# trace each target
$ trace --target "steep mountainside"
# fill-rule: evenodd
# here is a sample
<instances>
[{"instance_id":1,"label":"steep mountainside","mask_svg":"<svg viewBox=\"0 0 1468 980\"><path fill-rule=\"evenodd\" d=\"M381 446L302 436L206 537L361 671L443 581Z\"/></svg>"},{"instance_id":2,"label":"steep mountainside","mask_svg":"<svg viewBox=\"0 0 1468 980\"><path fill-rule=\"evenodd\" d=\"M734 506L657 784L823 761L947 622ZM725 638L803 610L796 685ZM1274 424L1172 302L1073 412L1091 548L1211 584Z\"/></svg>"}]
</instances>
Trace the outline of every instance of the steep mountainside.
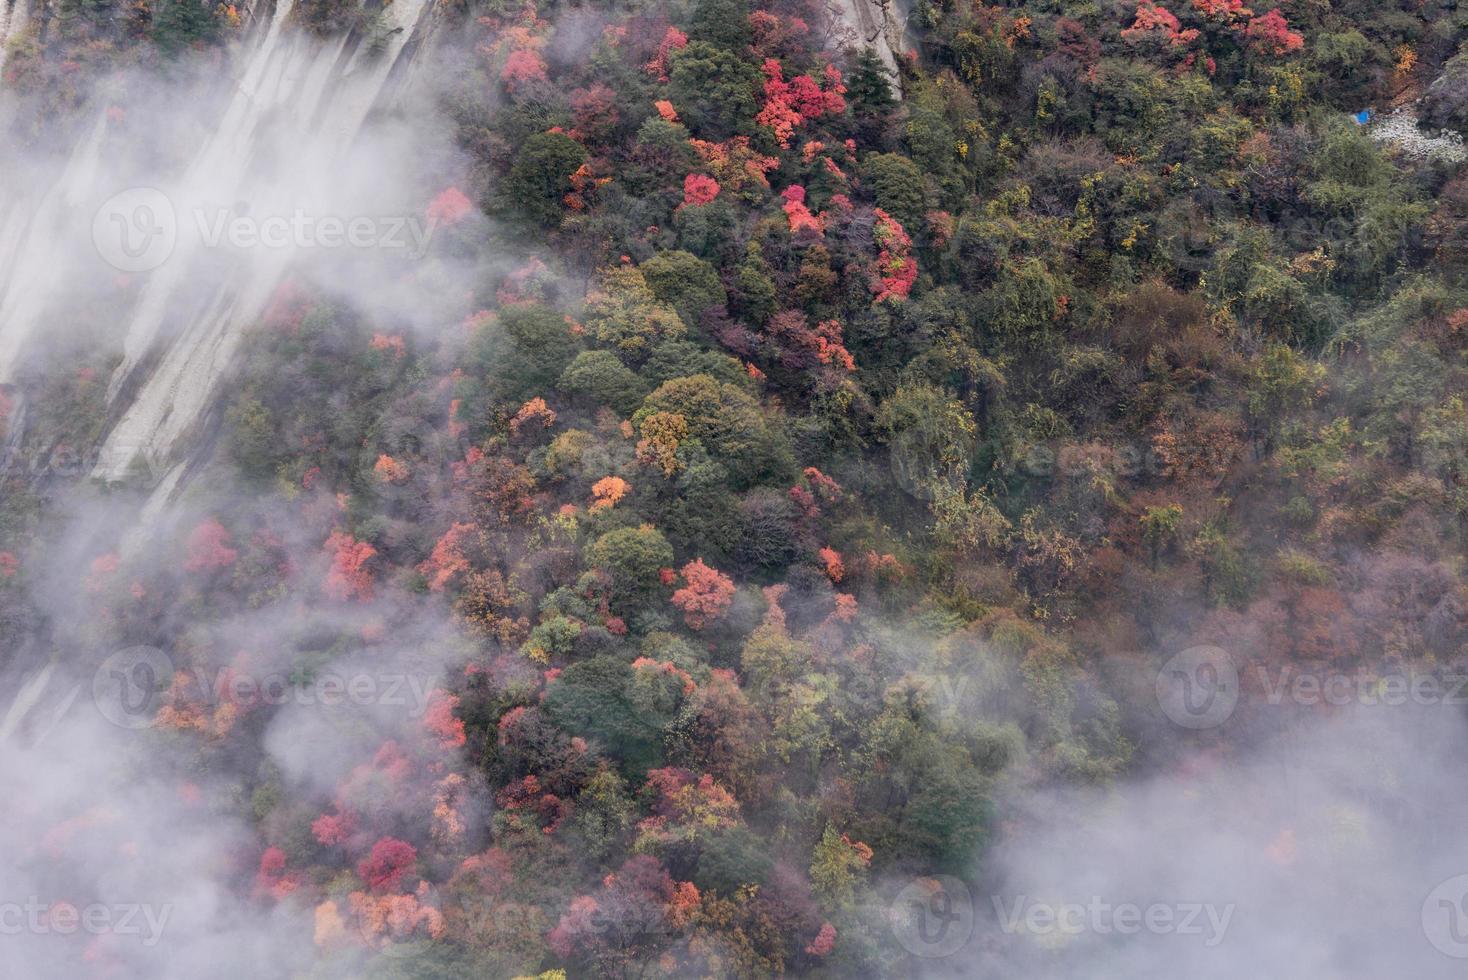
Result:
<instances>
[{"instance_id":1,"label":"steep mountainside","mask_svg":"<svg viewBox=\"0 0 1468 980\"><path fill-rule=\"evenodd\" d=\"M831 0L564 4L485 0L0 0L0 771L18 816L0 860L0 898L47 909L0 948L30 976L533 977L1455 976L1468 870L1450 759L1465 736L1458 692L1468 641L1468 386L1467 17L1454 4L1223 0ZM60 904L107 910L109 927L58 936ZM1130 903L1149 925L1128 933L1116 911Z\"/></svg>"}]
</instances>

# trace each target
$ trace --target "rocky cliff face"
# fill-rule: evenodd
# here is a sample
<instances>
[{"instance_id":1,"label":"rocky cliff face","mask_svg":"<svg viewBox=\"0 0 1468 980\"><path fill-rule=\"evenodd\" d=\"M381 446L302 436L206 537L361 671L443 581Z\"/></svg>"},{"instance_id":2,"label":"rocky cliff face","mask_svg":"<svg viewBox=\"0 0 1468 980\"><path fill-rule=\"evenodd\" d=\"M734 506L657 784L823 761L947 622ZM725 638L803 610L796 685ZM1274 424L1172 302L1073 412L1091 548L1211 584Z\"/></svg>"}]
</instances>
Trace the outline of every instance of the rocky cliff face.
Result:
<instances>
[{"instance_id":1,"label":"rocky cliff face","mask_svg":"<svg viewBox=\"0 0 1468 980\"><path fill-rule=\"evenodd\" d=\"M9 43L24 30L28 22L29 0L0 0L0 69L3 69L7 55Z\"/></svg>"},{"instance_id":2,"label":"rocky cliff face","mask_svg":"<svg viewBox=\"0 0 1468 980\"><path fill-rule=\"evenodd\" d=\"M385 9L390 21L383 50L376 50L361 33L321 47L285 30L292 6L288 0L275 11L262 43L250 58L237 93L222 121L183 179L184 200L258 200L269 190L284 211L288 200L308 189L293 184L282 170L311 174L328 170L359 131L409 41L422 26L431 5L424 0L399 0ZM155 476L167 468L211 402L219 381L231 362L243 329L260 315L291 264L291 250L256 249L245 264L229 272L202 305L160 349L159 342L199 256L187 252L170 258L161 275L151 280L127 328L123 361L113 376L109 393L114 400L131 386L150 357L159 355L157 366L143 377L129 406L105 442L93 476L117 481L142 464ZM280 168L264 170L253 164L260 140L295 143L300 155Z\"/></svg>"},{"instance_id":3,"label":"rocky cliff face","mask_svg":"<svg viewBox=\"0 0 1468 980\"><path fill-rule=\"evenodd\" d=\"M898 59L915 45L909 28L910 4L907 0L831 0L828 7L840 40L858 47L869 46L875 50L895 79L900 77L897 68Z\"/></svg>"},{"instance_id":4,"label":"rocky cliff face","mask_svg":"<svg viewBox=\"0 0 1468 980\"><path fill-rule=\"evenodd\" d=\"M297 258L290 249L257 249L222 267L191 228L195 206L246 203L256 211L287 208L319 191L294 176L326 173L354 141L373 108L390 102L433 26L433 4L425 0L396 0L375 13L372 24L323 42L293 28L294 2L262 0L241 10L246 29L231 58L235 70L220 83L233 89L205 136L180 167L136 170L123 179L112 159L119 141L116 107L95 106L96 120L82 129L68 156L0 187L0 384L13 386L13 398L23 403L22 365L78 283L115 275L144 277L114 309L121 356L108 382L109 424L91 475L106 482L131 479L174 486L165 477L184 461L213 405L245 328L259 317ZM838 43L872 47L897 79L897 62L912 46L905 0L833 0L830 11ZM171 208L170 253L159 267L139 270L97 263L96 235L133 234L159 215L150 203L124 201L125 214L106 213L113 196L141 188L158 190ZM8 38L24 31L33 0L0 0L0 28Z\"/></svg>"},{"instance_id":5,"label":"rocky cliff face","mask_svg":"<svg viewBox=\"0 0 1468 980\"><path fill-rule=\"evenodd\" d=\"M1461 133L1468 133L1468 55L1459 55L1446 63L1442 74L1430 85L1421 102L1423 123L1436 128L1451 128Z\"/></svg>"},{"instance_id":6,"label":"rocky cliff face","mask_svg":"<svg viewBox=\"0 0 1468 980\"><path fill-rule=\"evenodd\" d=\"M192 439L209 412L247 326L257 320L299 256L298 243L233 251L225 261L207 236L210 215L291 215L305 207L319 214L332 211L330 177L374 110L391 102L399 88L396 84L433 25L433 5L427 0L399 0L371 13L361 26L326 42L295 29L292 0L245 10L246 30L231 58L236 70L223 80L222 110L191 152L134 167L114 164L113 156L147 141L153 134L122 125L123 110L101 104L64 161L23 172L0 193L0 383L13 386L23 400L26 355L45 337L79 283L118 279L142 285L122 291L110 330L120 341L120 356L107 387L109 425L92 476L107 482L130 478L159 481L188 455ZM7 30L18 30L27 0L0 0L13 6Z\"/></svg>"}]
</instances>

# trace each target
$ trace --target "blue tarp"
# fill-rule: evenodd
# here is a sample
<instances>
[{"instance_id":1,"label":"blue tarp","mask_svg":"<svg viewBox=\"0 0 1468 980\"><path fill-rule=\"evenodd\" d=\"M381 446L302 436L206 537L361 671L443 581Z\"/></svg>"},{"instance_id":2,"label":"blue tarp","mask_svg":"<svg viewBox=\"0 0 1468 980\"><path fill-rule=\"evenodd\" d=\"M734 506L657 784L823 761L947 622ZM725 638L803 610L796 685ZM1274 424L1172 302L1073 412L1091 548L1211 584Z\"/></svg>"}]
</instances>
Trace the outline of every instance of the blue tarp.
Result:
<instances>
[{"instance_id":1,"label":"blue tarp","mask_svg":"<svg viewBox=\"0 0 1468 980\"><path fill-rule=\"evenodd\" d=\"M1357 125L1365 125L1370 122L1373 114L1371 109L1365 109L1355 114L1353 118Z\"/></svg>"}]
</instances>

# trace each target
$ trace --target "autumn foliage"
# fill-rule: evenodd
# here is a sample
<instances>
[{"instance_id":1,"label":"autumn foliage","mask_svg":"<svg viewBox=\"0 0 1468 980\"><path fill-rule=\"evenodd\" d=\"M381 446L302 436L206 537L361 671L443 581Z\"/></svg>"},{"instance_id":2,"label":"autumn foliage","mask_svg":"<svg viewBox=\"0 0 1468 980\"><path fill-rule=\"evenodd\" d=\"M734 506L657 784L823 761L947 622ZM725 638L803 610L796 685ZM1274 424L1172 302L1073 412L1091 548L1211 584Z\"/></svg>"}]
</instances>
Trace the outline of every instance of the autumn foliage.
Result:
<instances>
[{"instance_id":1,"label":"autumn foliage","mask_svg":"<svg viewBox=\"0 0 1468 980\"><path fill-rule=\"evenodd\" d=\"M816 120L825 115L838 115L845 109L844 95L846 91L840 71L833 64L827 64L823 71L823 80L819 83L809 75L798 75L787 82L783 76L783 70L778 60L769 57L761 66L766 78L763 88L765 103L756 119L759 124L769 128L782 148L788 148L796 128L807 120Z\"/></svg>"},{"instance_id":2,"label":"autumn foliage","mask_svg":"<svg viewBox=\"0 0 1468 980\"><path fill-rule=\"evenodd\" d=\"M358 874L372 891L395 891L400 885L403 878L413 867L417 860L417 849L404 841L390 837L383 837L373 844L370 854L358 864Z\"/></svg>"},{"instance_id":3,"label":"autumn foliage","mask_svg":"<svg viewBox=\"0 0 1468 980\"><path fill-rule=\"evenodd\" d=\"M806 189L798 185L792 185L783 192L784 210L792 233L808 231L820 234L824 232L824 222L811 212L806 204Z\"/></svg>"},{"instance_id":4,"label":"autumn foliage","mask_svg":"<svg viewBox=\"0 0 1468 980\"><path fill-rule=\"evenodd\" d=\"M238 551L231 547L232 537L225 527L215 518L209 518L197 525L190 535L188 543L188 553L184 564L185 572L212 572L228 568L234 564L238 557Z\"/></svg>"},{"instance_id":5,"label":"autumn foliage","mask_svg":"<svg viewBox=\"0 0 1468 980\"><path fill-rule=\"evenodd\" d=\"M427 578L429 590L441 592L456 577L469 571L471 565L464 553L464 548L477 532L473 524L461 522L451 526L437 541L428 559L419 565L417 570Z\"/></svg>"},{"instance_id":6,"label":"autumn foliage","mask_svg":"<svg viewBox=\"0 0 1468 980\"><path fill-rule=\"evenodd\" d=\"M705 175L689 174L684 181L684 194L683 207L705 205L713 202L717 197L720 191L720 187L717 181Z\"/></svg>"},{"instance_id":7,"label":"autumn foliage","mask_svg":"<svg viewBox=\"0 0 1468 980\"><path fill-rule=\"evenodd\" d=\"M1453 134L1467 126L1452 5L1186 0L925 4L890 37L848 35L824 4L469 5L432 4L436 36L391 31L392 5L327 39L326 51L362 50L342 85L390 71L383 98L429 83L436 141L380 166L417 168L397 199L438 230L415 261L332 282L333 262L286 279L240 330L216 411L166 459L140 459L107 504L138 506L178 460L158 538L71 515L72 499L102 499L84 474L129 394L104 343L25 353L0 396L0 645L29 657L80 646L86 672L114 650L153 645L175 666L126 678L151 693L142 747L166 778L150 801L244 836L226 860L197 862L298 947L312 935L320 958L300 975L572 977L909 976L928 969L882 910L984 871L998 849L1051 839L1056 814L1029 805L1032 789L1107 793L1165 775L1206 789L1239 758L1237 735L1271 707L1247 682L1259 665L1366 675L1460 670L1468 645L1465 501L1468 467L1468 182ZM145 55L184 6L141 27L94 4L64 4L54 23L9 45L4 100L69 101L99 65L173 63ZM1226 647L1244 683L1231 724L1200 731L1171 725L1152 686L1174 654L1198 643ZM112 873L155 867L156 833L109 838L123 798L56 822L35 847L80 897L89 847ZM95 332L161 280L105 275L37 322ZM1087 965L1085 944L1005 943L979 951L1020 977ZM1257 857L1308 878L1321 843L1275 822L1255 828ZM125 159L146 107L120 90L103 147ZM100 941L74 975L138 973ZM57 117L56 139L87 126L28 106L0 125ZM224 71L227 51L198 36L182 49ZM279 700L230 693L261 674L278 681ZM1393 821L1351 818L1360 850ZM48 723L20 704L19 750ZM23 823L48 800L21 792L12 808ZM327 97L310 126L335 128ZM417 122L374 109L369 125ZM403 44L419 63L388 64Z\"/></svg>"},{"instance_id":8,"label":"autumn foliage","mask_svg":"<svg viewBox=\"0 0 1468 980\"><path fill-rule=\"evenodd\" d=\"M374 594L374 577L368 565L377 553L376 549L369 543L357 540L345 532L336 530L328 538L323 548L330 559L330 566L322 589L328 597L338 600L356 599L363 602L370 601Z\"/></svg>"},{"instance_id":9,"label":"autumn foliage","mask_svg":"<svg viewBox=\"0 0 1468 980\"><path fill-rule=\"evenodd\" d=\"M673 593L672 601L684 614L685 621L691 629L700 630L723 616L731 605L735 590L732 580L706 564L699 558L684 566L681 572L685 585Z\"/></svg>"},{"instance_id":10,"label":"autumn foliage","mask_svg":"<svg viewBox=\"0 0 1468 980\"><path fill-rule=\"evenodd\" d=\"M1250 20L1244 33L1251 49L1276 57L1280 57L1302 50L1304 46L1304 39L1302 35L1289 29L1288 21L1278 8Z\"/></svg>"},{"instance_id":11,"label":"autumn foliage","mask_svg":"<svg viewBox=\"0 0 1468 980\"><path fill-rule=\"evenodd\" d=\"M441 191L430 203L426 211L426 217L431 225L450 226L458 223L466 218L473 209L473 203L456 187L450 186Z\"/></svg>"},{"instance_id":12,"label":"autumn foliage","mask_svg":"<svg viewBox=\"0 0 1468 980\"><path fill-rule=\"evenodd\" d=\"M608 509L614 506L630 492L631 486L622 478L614 476L609 476L597 481L592 488L594 500L590 509L594 511Z\"/></svg>"},{"instance_id":13,"label":"autumn foliage","mask_svg":"<svg viewBox=\"0 0 1468 980\"><path fill-rule=\"evenodd\" d=\"M917 261L911 253L912 243L899 221L877 207L873 236L880 251L871 287L877 302L906 299L910 293L917 276Z\"/></svg>"}]
</instances>

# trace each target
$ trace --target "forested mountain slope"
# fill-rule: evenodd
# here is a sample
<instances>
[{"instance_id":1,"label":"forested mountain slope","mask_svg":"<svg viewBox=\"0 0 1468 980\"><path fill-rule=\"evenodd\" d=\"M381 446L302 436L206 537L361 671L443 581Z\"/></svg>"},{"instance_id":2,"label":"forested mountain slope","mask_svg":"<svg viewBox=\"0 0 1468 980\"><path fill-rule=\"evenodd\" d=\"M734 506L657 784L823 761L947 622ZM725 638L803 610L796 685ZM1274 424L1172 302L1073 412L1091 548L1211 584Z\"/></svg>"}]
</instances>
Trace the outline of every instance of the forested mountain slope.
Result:
<instances>
[{"instance_id":1,"label":"forested mountain slope","mask_svg":"<svg viewBox=\"0 0 1468 980\"><path fill-rule=\"evenodd\" d=\"M1423 729L1329 728L1403 676L1452 689L1468 638L1468 293L1465 15L1450 3L1209 0L895 4L463 2L1 0L5 187L0 192L0 664L12 704L0 727L23 840L0 863L22 898L177 906L153 946L126 935L22 935L12 946L33 976L733 976L1270 976L1386 975L1352 937L1386 920L1373 947L1415 977L1453 968L1418 932L1419 904L1438 880L1468 870L1441 858L1463 809L1439 779L1465 734L1451 706ZM1005 884L1060 853L1083 902L1100 888L1082 868L1152 868L1121 900L1238 903L1237 929L1276 927L1259 882L1277 874L1305 889L1280 915L1340 898L1338 942L1301 927L1261 973L1259 943L1141 955L1120 941L1003 928ZM111 200L131 187L163 194L177 212L179 243L155 268L131 267L107 248ZM280 248L188 237L195 213L220 219L302 214L316 237ZM959 943L926 929L940 895L967 910ZM377 238L334 248L322 222L366 217ZM1173 878L1199 837L1218 843L1203 879ZM1382 884L1382 906L1355 906L1341 867ZM1293 791L1267 777L1273 751L1310 771ZM1280 683L1302 674L1348 693L1311 699Z\"/></svg>"}]
</instances>

